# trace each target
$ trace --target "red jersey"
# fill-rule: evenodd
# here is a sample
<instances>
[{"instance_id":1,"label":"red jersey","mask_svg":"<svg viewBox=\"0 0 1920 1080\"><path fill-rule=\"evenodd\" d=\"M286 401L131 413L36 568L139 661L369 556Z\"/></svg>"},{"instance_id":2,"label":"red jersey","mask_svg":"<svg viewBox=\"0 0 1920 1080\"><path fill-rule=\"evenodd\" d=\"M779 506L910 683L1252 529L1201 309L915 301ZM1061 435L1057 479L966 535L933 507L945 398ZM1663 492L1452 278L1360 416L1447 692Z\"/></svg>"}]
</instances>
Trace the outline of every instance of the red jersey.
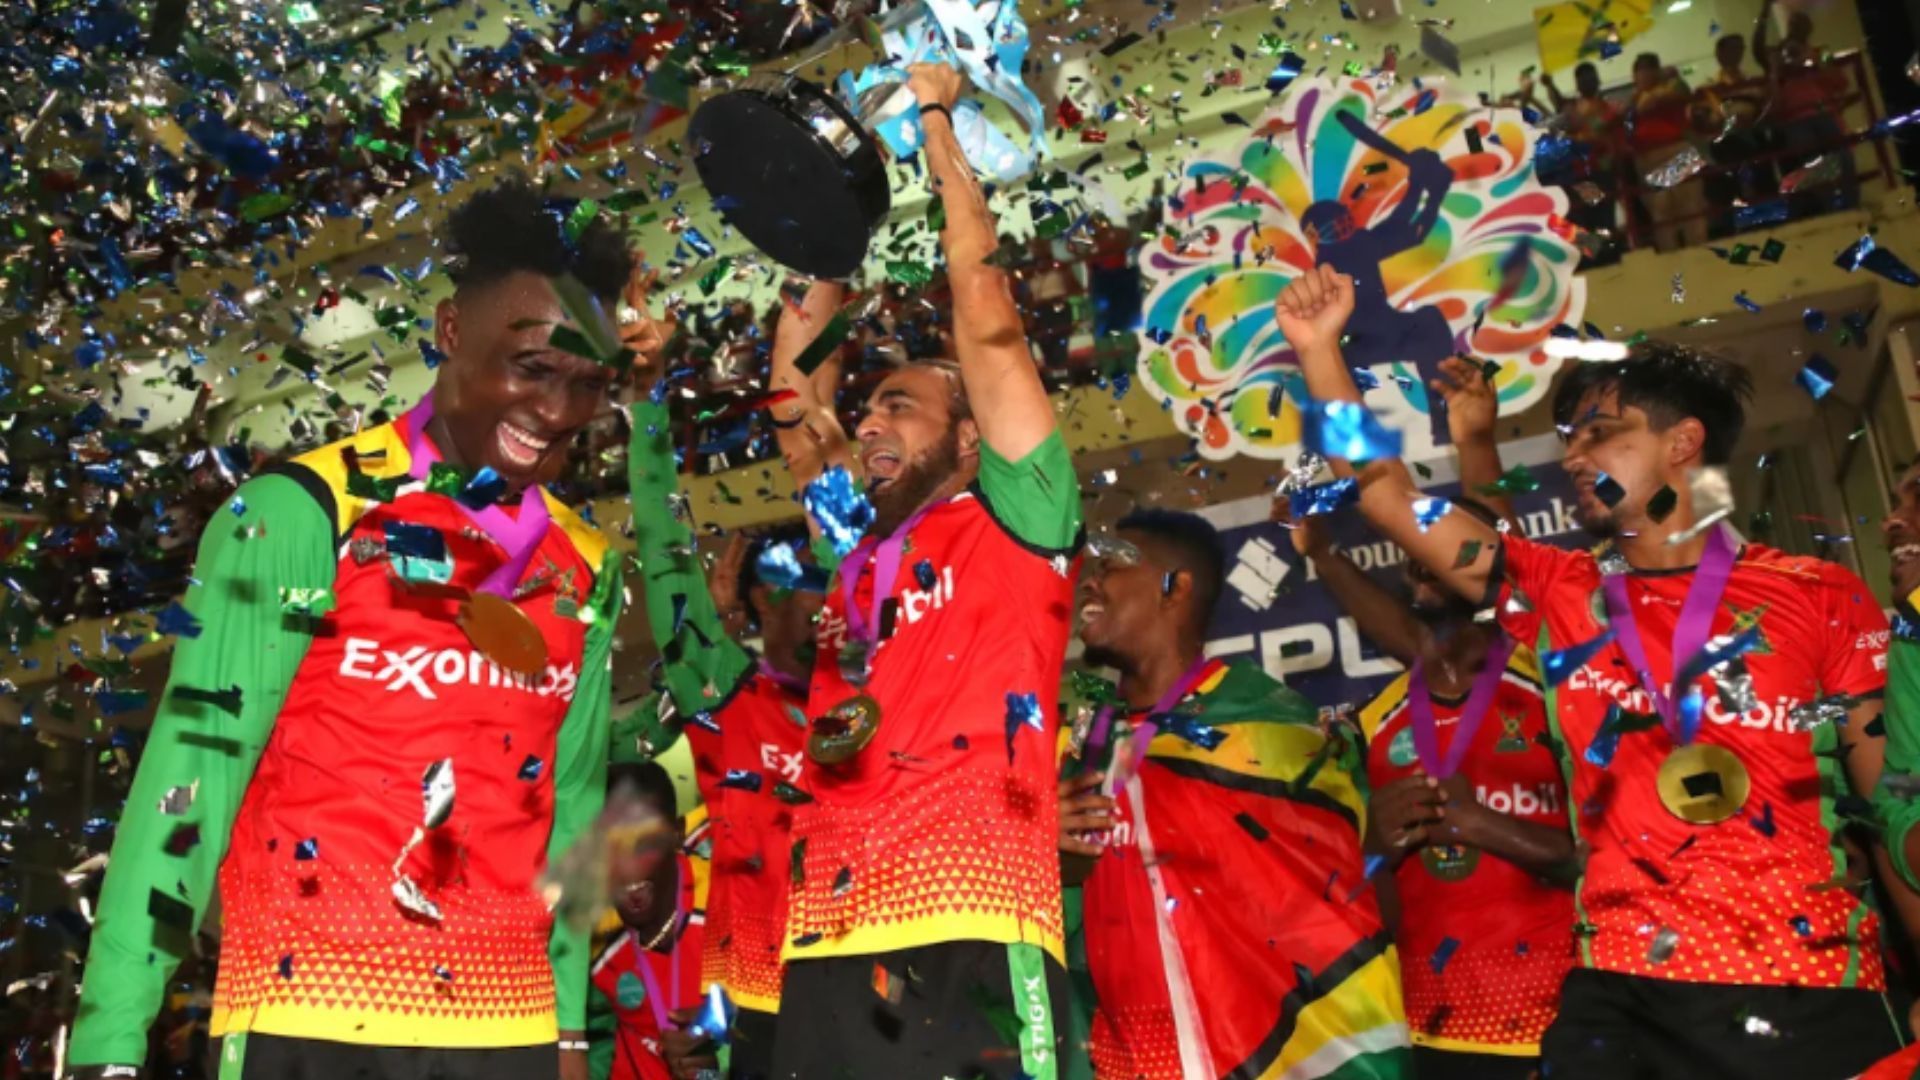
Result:
<instances>
[{"instance_id":1,"label":"red jersey","mask_svg":"<svg viewBox=\"0 0 1920 1080\"><path fill-rule=\"evenodd\" d=\"M1556 1015L1561 982L1576 962L1573 894L1546 884L1516 865L1491 854L1455 848L1426 851L1403 860L1394 874L1402 912L1397 935L1408 1019L1415 1044L1451 1051L1534 1056L1542 1034ZM1549 742L1537 663L1531 649L1514 648L1490 706L1459 766L1483 806L1563 833L1569 825L1562 767ZM1407 700L1410 677L1402 673L1360 712L1368 743L1368 780L1375 790L1420 770ZM1466 698L1452 699L1432 697L1438 752L1447 756L1459 729Z\"/></svg>"},{"instance_id":2,"label":"red jersey","mask_svg":"<svg viewBox=\"0 0 1920 1080\"><path fill-rule=\"evenodd\" d=\"M810 790L816 801L796 808L793 837L804 862L791 907L787 959L880 952L956 940L1036 943L1064 963L1054 770L1059 683L1069 632L1075 565L1067 550L1045 551L1025 544L999 523L1020 506L989 506L977 487L933 508L911 529L892 596L885 597L867 683L857 688L844 678L837 660L850 635L839 579L858 574L853 602L871 613L875 575L866 565L842 564L820 617L809 711L815 718L863 693L880 707L876 735L858 754L836 766L809 761ZM1065 462L1057 434L1044 451ZM1078 500L1070 471L1063 490Z\"/></svg>"},{"instance_id":3,"label":"red jersey","mask_svg":"<svg viewBox=\"0 0 1920 1080\"><path fill-rule=\"evenodd\" d=\"M1844 875L1844 857L1835 837L1835 799L1849 790L1832 723L1799 732L1790 712L1827 695L1879 696L1884 688L1888 624L1864 582L1842 567L1748 543L1740 552L1709 628L1713 637L1758 629L1758 643L1743 657L1758 705L1748 713L1729 713L1708 680L1698 742L1732 750L1752 778L1743 811L1716 825L1691 824L1669 812L1658 797L1655 773L1674 746L1664 727L1626 732L1610 752L1594 743L1611 706L1645 716L1655 707L1617 643L1610 643L1547 693L1572 770L1574 830L1591 848L1578 894L1584 962L1601 969L1680 981L1884 989L1878 917L1858 895L1832 884ZM1591 641L1608 627L1598 562L1590 551L1567 551L1509 536L1503 540L1502 622L1518 640L1557 650ZM1672 634L1693 577L1691 571L1627 573L1626 590L1654 678L1672 678Z\"/></svg>"},{"instance_id":4,"label":"red jersey","mask_svg":"<svg viewBox=\"0 0 1920 1080\"><path fill-rule=\"evenodd\" d=\"M676 856L679 867L679 909L689 920L669 951L647 950L631 930L621 933L593 964L591 978L594 987L609 1003L615 1018L613 1062L607 1080L671 1080L671 1074L662 1055L661 1034L649 986L657 987L668 999L660 1004L667 1014L701 1003L704 981L701 971L706 929L696 915L696 875L687 855Z\"/></svg>"},{"instance_id":5,"label":"red jersey","mask_svg":"<svg viewBox=\"0 0 1920 1080\"><path fill-rule=\"evenodd\" d=\"M712 855L702 982L724 984L736 1006L769 1012L778 1010L783 974L780 957L786 921L791 862L792 805L775 792L781 783L797 789L802 780L807 727L804 699L797 699L764 673L754 673L744 679L732 697L712 713L712 723L692 720L684 727L693 754L698 786L709 814ZM730 769L745 775L726 783Z\"/></svg>"},{"instance_id":6,"label":"red jersey","mask_svg":"<svg viewBox=\"0 0 1920 1080\"><path fill-rule=\"evenodd\" d=\"M326 615L301 661L237 813L220 878L224 939L211 1023L214 1034L238 1031L395 1046L485 1047L538 1044L557 1038L549 908L535 888L554 824L556 742L581 679L587 626L574 612L584 607L607 546L600 536L548 496L553 523L536 549L514 602L539 628L550 652L546 671L536 679L506 673L475 649L455 620L459 602L403 587L385 556L389 523L429 528L444 538L450 584L470 590L505 560L503 549L475 528L455 500L408 482L386 503L350 495L340 444L298 457L289 469L335 510L341 526L331 614ZM395 860L423 818L422 775L442 758L452 762L456 796L451 813L398 867L443 914L438 920L414 914L394 900ZM363 469L405 479L408 455L402 425L385 425L350 439Z\"/></svg>"}]
</instances>

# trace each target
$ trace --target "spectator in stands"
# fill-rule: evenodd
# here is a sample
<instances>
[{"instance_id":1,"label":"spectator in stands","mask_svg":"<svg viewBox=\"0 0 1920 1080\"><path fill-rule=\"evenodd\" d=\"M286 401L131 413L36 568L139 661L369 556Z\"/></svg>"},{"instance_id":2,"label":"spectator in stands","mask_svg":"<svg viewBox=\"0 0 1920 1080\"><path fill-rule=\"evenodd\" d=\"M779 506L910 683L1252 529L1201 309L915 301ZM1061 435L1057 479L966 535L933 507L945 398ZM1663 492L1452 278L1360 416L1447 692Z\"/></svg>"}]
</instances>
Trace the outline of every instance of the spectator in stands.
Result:
<instances>
[{"instance_id":1,"label":"spectator in stands","mask_svg":"<svg viewBox=\"0 0 1920 1080\"><path fill-rule=\"evenodd\" d=\"M1707 207L1703 181L1697 176L1698 167L1685 164L1689 155L1699 156L1689 137L1692 92L1675 69L1663 65L1657 54L1649 52L1638 55L1633 67L1634 89L1629 126L1629 141L1642 205L1650 220L1655 247L1664 251L1705 240Z\"/></svg>"},{"instance_id":2,"label":"spectator in stands","mask_svg":"<svg viewBox=\"0 0 1920 1080\"><path fill-rule=\"evenodd\" d=\"M1576 159L1570 170L1568 219L1581 228L1596 233L1611 233L1617 222L1619 150L1622 144L1621 110L1602 96L1598 69L1591 62L1583 62L1574 69L1576 96L1570 99L1561 94L1550 72L1540 77L1553 108L1561 113L1563 126L1576 149Z\"/></svg>"},{"instance_id":3,"label":"spectator in stands","mask_svg":"<svg viewBox=\"0 0 1920 1080\"><path fill-rule=\"evenodd\" d=\"M1858 182L1852 147L1840 120L1849 87L1845 75L1820 59L1818 48L1811 43L1812 19L1805 11L1795 10L1788 15L1786 35L1777 47L1769 48L1766 40L1775 0L1764 0L1754 33L1755 60L1774 84L1772 124L1781 151L1782 190L1788 192L1794 217L1809 216L1831 210L1853 208L1858 202Z\"/></svg>"},{"instance_id":4,"label":"spectator in stands","mask_svg":"<svg viewBox=\"0 0 1920 1080\"><path fill-rule=\"evenodd\" d=\"M1710 157L1718 171L1705 179L1706 195L1715 210L1711 231L1714 236L1728 235L1738 230L1733 211L1738 201L1751 205L1773 197L1777 183L1771 162L1764 157L1768 149L1760 121L1769 102L1767 82L1745 71L1746 43L1741 34L1726 34L1717 41L1715 53L1719 68L1711 82L1703 88L1695 105L1696 129L1712 141Z\"/></svg>"}]
</instances>

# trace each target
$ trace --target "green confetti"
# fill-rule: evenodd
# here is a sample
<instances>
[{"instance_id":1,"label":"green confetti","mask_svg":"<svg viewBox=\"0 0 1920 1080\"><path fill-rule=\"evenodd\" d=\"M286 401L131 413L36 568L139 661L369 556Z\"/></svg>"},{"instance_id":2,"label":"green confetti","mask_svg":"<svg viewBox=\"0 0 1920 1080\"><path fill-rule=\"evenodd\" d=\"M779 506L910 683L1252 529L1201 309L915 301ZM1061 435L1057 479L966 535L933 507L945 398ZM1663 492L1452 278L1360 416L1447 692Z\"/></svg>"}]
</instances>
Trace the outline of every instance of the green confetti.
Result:
<instances>
[{"instance_id":1,"label":"green confetti","mask_svg":"<svg viewBox=\"0 0 1920 1080\"><path fill-rule=\"evenodd\" d=\"M943 201L940 195L936 192L929 202L926 213L925 220L929 229L936 233L944 230L946 223L946 215Z\"/></svg>"},{"instance_id":2,"label":"green confetti","mask_svg":"<svg viewBox=\"0 0 1920 1080\"><path fill-rule=\"evenodd\" d=\"M835 313L818 334L795 360L795 366L801 373L810 375L834 353L846 339L851 325L851 305Z\"/></svg>"},{"instance_id":3,"label":"green confetti","mask_svg":"<svg viewBox=\"0 0 1920 1080\"><path fill-rule=\"evenodd\" d=\"M710 296L722 282L732 267L732 256L721 256L713 267L699 279L699 285L703 294Z\"/></svg>"},{"instance_id":4,"label":"green confetti","mask_svg":"<svg viewBox=\"0 0 1920 1080\"><path fill-rule=\"evenodd\" d=\"M565 236L569 245L577 244L580 238L598 216L600 205L595 199L585 198L579 201L567 218L564 225Z\"/></svg>"},{"instance_id":5,"label":"green confetti","mask_svg":"<svg viewBox=\"0 0 1920 1080\"><path fill-rule=\"evenodd\" d=\"M1476 492L1484 496L1497 498L1503 496L1529 493L1539 489L1539 482L1526 466L1515 466L1506 471L1497 481L1477 487Z\"/></svg>"},{"instance_id":6,"label":"green confetti","mask_svg":"<svg viewBox=\"0 0 1920 1080\"><path fill-rule=\"evenodd\" d=\"M931 281L933 274L932 267L925 263L909 260L891 260L886 263L887 276L892 280L905 285L917 287L924 286Z\"/></svg>"},{"instance_id":7,"label":"green confetti","mask_svg":"<svg viewBox=\"0 0 1920 1080\"><path fill-rule=\"evenodd\" d=\"M280 607L283 613L317 618L335 609L335 597L330 589L309 587L283 587L278 588Z\"/></svg>"},{"instance_id":8,"label":"green confetti","mask_svg":"<svg viewBox=\"0 0 1920 1080\"><path fill-rule=\"evenodd\" d=\"M240 203L240 216L247 222L256 223L278 215L296 204L297 200L293 196L276 192L266 192L249 196Z\"/></svg>"},{"instance_id":9,"label":"green confetti","mask_svg":"<svg viewBox=\"0 0 1920 1080\"><path fill-rule=\"evenodd\" d=\"M443 462L436 462L431 467L426 485L429 492L451 498L458 498L467 480L460 470Z\"/></svg>"}]
</instances>

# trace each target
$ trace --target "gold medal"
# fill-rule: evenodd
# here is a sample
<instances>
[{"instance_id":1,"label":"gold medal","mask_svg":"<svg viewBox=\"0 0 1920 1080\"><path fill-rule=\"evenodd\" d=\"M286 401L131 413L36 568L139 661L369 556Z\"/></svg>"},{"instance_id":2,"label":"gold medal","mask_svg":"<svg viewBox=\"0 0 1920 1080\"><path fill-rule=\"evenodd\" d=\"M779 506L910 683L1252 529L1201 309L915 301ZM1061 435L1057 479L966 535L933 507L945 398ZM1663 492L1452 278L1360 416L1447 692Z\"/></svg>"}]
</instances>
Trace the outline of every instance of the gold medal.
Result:
<instances>
[{"instance_id":1,"label":"gold medal","mask_svg":"<svg viewBox=\"0 0 1920 1080\"><path fill-rule=\"evenodd\" d=\"M1454 882L1465 880L1474 873L1480 858L1480 851L1475 846L1457 845L1427 845L1420 850L1421 862L1430 875L1440 880Z\"/></svg>"},{"instance_id":2,"label":"gold medal","mask_svg":"<svg viewBox=\"0 0 1920 1080\"><path fill-rule=\"evenodd\" d=\"M475 648L504 670L529 677L538 677L545 671L548 658L546 643L538 627L527 613L511 602L493 593L482 591L473 594L461 608L458 623Z\"/></svg>"},{"instance_id":3,"label":"gold medal","mask_svg":"<svg viewBox=\"0 0 1920 1080\"><path fill-rule=\"evenodd\" d=\"M1678 818L1696 824L1714 824L1728 819L1739 813L1748 797L1751 783L1747 768L1732 751L1720 745L1693 743L1673 750L1660 765L1656 779L1658 794L1664 806Z\"/></svg>"},{"instance_id":4,"label":"gold medal","mask_svg":"<svg viewBox=\"0 0 1920 1080\"><path fill-rule=\"evenodd\" d=\"M816 762L827 765L838 765L850 759L870 743L879 725L881 713L880 706L871 696L861 694L840 703L812 722L808 743L808 754Z\"/></svg>"}]
</instances>

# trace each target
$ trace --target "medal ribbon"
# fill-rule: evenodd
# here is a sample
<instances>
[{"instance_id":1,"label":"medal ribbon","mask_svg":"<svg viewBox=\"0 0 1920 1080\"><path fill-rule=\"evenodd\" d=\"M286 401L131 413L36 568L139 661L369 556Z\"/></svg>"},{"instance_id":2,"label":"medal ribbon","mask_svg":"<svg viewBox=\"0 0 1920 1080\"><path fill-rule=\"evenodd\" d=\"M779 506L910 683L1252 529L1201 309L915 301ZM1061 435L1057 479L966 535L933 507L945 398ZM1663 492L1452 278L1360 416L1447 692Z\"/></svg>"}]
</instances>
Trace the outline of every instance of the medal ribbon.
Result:
<instances>
[{"instance_id":1,"label":"medal ribbon","mask_svg":"<svg viewBox=\"0 0 1920 1080\"><path fill-rule=\"evenodd\" d=\"M1148 712L1148 719L1136 727L1130 758L1126 765L1126 775L1136 771L1158 729L1157 717L1166 713L1177 705L1200 683L1224 665L1223 661L1203 657L1191 664L1170 689L1159 698ZM1087 743L1097 751L1107 744L1116 709L1115 705L1106 705L1097 713Z\"/></svg>"},{"instance_id":2,"label":"medal ribbon","mask_svg":"<svg viewBox=\"0 0 1920 1080\"><path fill-rule=\"evenodd\" d=\"M938 503L920 509L899 526L884 541L868 537L861 540L842 563L841 588L845 616L850 634L865 640L870 650L878 641L882 609L886 600L891 597L904 556L904 546L910 532ZM869 612L860 611L854 601L854 593L870 565L874 572L874 586ZM845 569L848 565L854 568L850 575Z\"/></svg>"},{"instance_id":3,"label":"medal ribbon","mask_svg":"<svg viewBox=\"0 0 1920 1080\"><path fill-rule=\"evenodd\" d=\"M671 1002L662 994L658 979L648 955L651 950L636 947L639 957L639 966L646 989L648 1002L656 1022L658 1031L663 1035L671 1029L670 1012L679 1008L678 992L680 985L681 942L679 936L684 930L684 896L677 896L674 918L675 925L669 957Z\"/></svg>"},{"instance_id":4,"label":"medal ribbon","mask_svg":"<svg viewBox=\"0 0 1920 1080\"><path fill-rule=\"evenodd\" d=\"M1677 671L1706 646L1713 616L1726 587L1738 553L1728 530L1723 526L1712 529L1674 629L1671 647L1670 665ZM1691 743L1696 731L1681 731L1677 705L1686 688L1674 686L1663 692L1654 677L1630 604L1624 573L1603 575L1603 591L1615 639L1635 671L1642 687L1648 692L1676 748Z\"/></svg>"},{"instance_id":5,"label":"medal ribbon","mask_svg":"<svg viewBox=\"0 0 1920 1080\"><path fill-rule=\"evenodd\" d=\"M510 600L534 552L546 534L550 518L542 491L537 484L530 484L524 489L517 519L494 504L475 510L459 500L453 500L474 524L507 552L507 559L481 582L479 590ZM427 427L434 414L434 394L430 391L406 416L409 431L410 477L423 483L428 479L432 465L442 461L441 455L426 434Z\"/></svg>"},{"instance_id":6,"label":"medal ribbon","mask_svg":"<svg viewBox=\"0 0 1920 1080\"><path fill-rule=\"evenodd\" d=\"M804 698L809 695L809 685L807 681L781 671L769 662L765 657L756 657L757 669L760 675L789 693Z\"/></svg>"},{"instance_id":7,"label":"medal ribbon","mask_svg":"<svg viewBox=\"0 0 1920 1080\"><path fill-rule=\"evenodd\" d=\"M1437 726L1423 660L1416 660L1410 671L1407 697L1413 742L1423 770L1435 779L1444 781L1456 773L1488 712L1515 644L1503 633L1487 651L1482 669L1477 673L1445 757L1439 753Z\"/></svg>"}]
</instances>

